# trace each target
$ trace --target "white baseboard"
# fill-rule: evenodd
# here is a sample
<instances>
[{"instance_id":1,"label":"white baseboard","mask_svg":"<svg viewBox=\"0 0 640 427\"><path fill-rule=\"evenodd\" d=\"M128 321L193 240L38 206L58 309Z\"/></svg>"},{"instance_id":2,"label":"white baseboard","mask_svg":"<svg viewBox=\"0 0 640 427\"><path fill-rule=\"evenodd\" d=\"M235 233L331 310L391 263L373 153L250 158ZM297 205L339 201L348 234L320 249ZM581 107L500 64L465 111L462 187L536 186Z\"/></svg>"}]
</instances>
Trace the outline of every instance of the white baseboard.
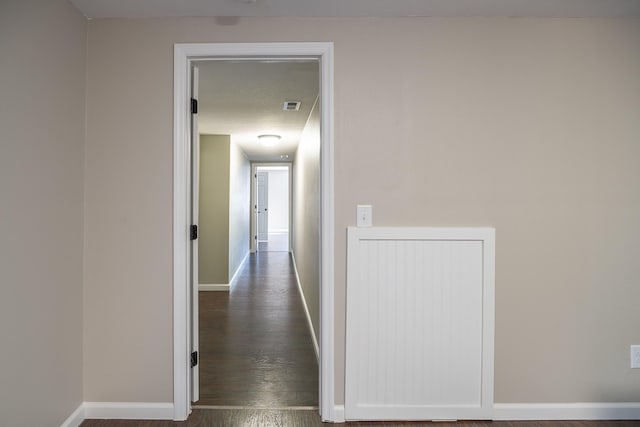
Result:
<instances>
[{"instance_id":1,"label":"white baseboard","mask_svg":"<svg viewBox=\"0 0 640 427\"><path fill-rule=\"evenodd\" d=\"M316 337L315 332L311 318L308 309L306 300L302 289L301 282L298 272L294 252L290 251L292 257L294 268L298 288L303 304L305 314L312 338L314 350L318 363L320 363L319 349L319 345Z\"/></svg>"},{"instance_id":2,"label":"white baseboard","mask_svg":"<svg viewBox=\"0 0 640 427\"><path fill-rule=\"evenodd\" d=\"M111 419L150 420L173 420L174 416L174 406L172 402L165 403L143 402L84 402L84 419Z\"/></svg>"},{"instance_id":3,"label":"white baseboard","mask_svg":"<svg viewBox=\"0 0 640 427\"><path fill-rule=\"evenodd\" d=\"M198 284L198 291L228 291L232 288L236 281L243 266L247 260L251 252L247 252L235 272L228 284Z\"/></svg>"},{"instance_id":4,"label":"white baseboard","mask_svg":"<svg viewBox=\"0 0 640 427\"><path fill-rule=\"evenodd\" d=\"M343 423L345 420L344 409L344 405L334 405L333 411L333 415L332 420L326 420L333 423Z\"/></svg>"},{"instance_id":5,"label":"white baseboard","mask_svg":"<svg viewBox=\"0 0 640 427\"><path fill-rule=\"evenodd\" d=\"M83 402L59 427L79 427L85 419L116 419L139 420L173 420L174 416L174 407L173 403L135 402Z\"/></svg>"},{"instance_id":6,"label":"white baseboard","mask_svg":"<svg viewBox=\"0 0 640 427\"><path fill-rule=\"evenodd\" d=\"M627 403L575 403L531 404L506 404L494 403L494 420L633 420L640 419L640 402L631 402Z\"/></svg>"},{"instance_id":7,"label":"white baseboard","mask_svg":"<svg viewBox=\"0 0 640 427\"><path fill-rule=\"evenodd\" d=\"M553 420L640 420L640 402L630 402L628 403L576 403L542 404L494 404L493 420L498 421ZM332 422L344 422L344 405L334 405Z\"/></svg>"},{"instance_id":8,"label":"white baseboard","mask_svg":"<svg viewBox=\"0 0 640 427\"><path fill-rule=\"evenodd\" d=\"M60 427L79 427L84 420L85 419L84 414L84 404L80 404L76 410L62 423Z\"/></svg>"},{"instance_id":9,"label":"white baseboard","mask_svg":"<svg viewBox=\"0 0 640 427\"><path fill-rule=\"evenodd\" d=\"M201 291L229 291L230 289L230 285L228 284L199 284L198 286L198 290Z\"/></svg>"},{"instance_id":10,"label":"white baseboard","mask_svg":"<svg viewBox=\"0 0 640 427\"><path fill-rule=\"evenodd\" d=\"M230 281L229 282L229 289L233 287L234 286L237 279L242 268L249 256L250 252L247 252L244 257L240 264L239 264Z\"/></svg>"},{"instance_id":11,"label":"white baseboard","mask_svg":"<svg viewBox=\"0 0 640 427\"><path fill-rule=\"evenodd\" d=\"M518 421L523 420L640 420L640 402L629 402L627 403L576 403L544 404L494 404L494 419L503 421L510 420ZM172 420L174 415L174 403L135 402L84 402L62 423L60 427L79 427L84 419L116 419L145 420ZM344 405L334 405L331 418L324 421L336 423L344 422Z\"/></svg>"}]
</instances>

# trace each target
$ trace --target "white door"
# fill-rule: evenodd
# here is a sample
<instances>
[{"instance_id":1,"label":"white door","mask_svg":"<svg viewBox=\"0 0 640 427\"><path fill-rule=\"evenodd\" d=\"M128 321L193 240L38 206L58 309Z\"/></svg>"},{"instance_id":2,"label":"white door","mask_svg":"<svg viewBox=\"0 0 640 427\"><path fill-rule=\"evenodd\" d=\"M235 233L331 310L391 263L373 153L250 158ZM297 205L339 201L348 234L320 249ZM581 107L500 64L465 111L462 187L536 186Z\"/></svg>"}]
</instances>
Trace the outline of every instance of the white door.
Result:
<instances>
[{"instance_id":1,"label":"white door","mask_svg":"<svg viewBox=\"0 0 640 427\"><path fill-rule=\"evenodd\" d=\"M190 336L191 362L191 401L195 402L199 400L199 368L198 359L199 355L198 322L198 244L197 235L199 204L199 139L197 110L198 88L198 67L192 66L191 108L191 168L192 172L191 179L191 251L191 279L190 287L191 331Z\"/></svg>"},{"instance_id":2,"label":"white door","mask_svg":"<svg viewBox=\"0 0 640 427\"><path fill-rule=\"evenodd\" d=\"M257 233L257 241L268 241L268 172L257 172L257 224L258 228Z\"/></svg>"}]
</instances>

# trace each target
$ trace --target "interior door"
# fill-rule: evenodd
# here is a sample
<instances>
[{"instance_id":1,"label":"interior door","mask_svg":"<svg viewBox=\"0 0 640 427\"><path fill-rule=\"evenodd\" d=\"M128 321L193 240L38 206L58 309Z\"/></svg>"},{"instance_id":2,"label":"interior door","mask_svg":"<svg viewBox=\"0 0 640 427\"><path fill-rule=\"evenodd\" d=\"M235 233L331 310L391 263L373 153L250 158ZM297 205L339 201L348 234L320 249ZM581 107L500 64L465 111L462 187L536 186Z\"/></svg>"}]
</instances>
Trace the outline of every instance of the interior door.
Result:
<instances>
[{"instance_id":1,"label":"interior door","mask_svg":"<svg viewBox=\"0 0 640 427\"><path fill-rule=\"evenodd\" d=\"M257 172L257 224L258 228L257 233L257 241L268 241L268 172L262 171Z\"/></svg>"},{"instance_id":2,"label":"interior door","mask_svg":"<svg viewBox=\"0 0 640 427\"><path fill-rule=\"evenodd\" d=\"M198 362L199 342L198 332L199 332L198 318L199 314L198 301L198 246L197 233L199 206L199 138L197 108L198 90L198 68L192 65L191 110L191 205L191 222L192 226L191 235L191 284L190 282L191 330L190 338L191 344L191 375L190 379L191 385L191 401L195 402L199 400L199 366Z\"/></svg>"}]
</instances>

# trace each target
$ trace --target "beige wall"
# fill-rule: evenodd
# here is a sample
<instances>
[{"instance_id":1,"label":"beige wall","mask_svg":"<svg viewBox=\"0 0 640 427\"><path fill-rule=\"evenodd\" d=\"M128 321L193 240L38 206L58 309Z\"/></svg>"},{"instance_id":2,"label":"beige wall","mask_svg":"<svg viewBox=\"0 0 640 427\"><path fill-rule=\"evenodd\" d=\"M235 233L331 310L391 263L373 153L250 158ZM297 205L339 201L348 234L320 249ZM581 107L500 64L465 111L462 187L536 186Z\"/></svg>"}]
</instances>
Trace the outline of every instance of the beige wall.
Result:
<instances>
[{"instance_id":1,"label":"beige wall","mask_svg":"<svg viewBox=\"0 0 640 427\"><path fill-rule=\"evenodd\" d=\"M232 141L230 135L200 135L200 160L199 265L199 284L229 284L234 274L249 251L250 163L243 151Z\"/></svg>"},{"instance_id":2,"label":"beige wall","mask_svg":"<svg viewBox=\"0 0 640 427\"><path fill-rule=\"evenodd\" d=\"M199 242L198 246L199 254L199 284L229 284L229 260L230 222L229 218L230 182L230 135L200 135L200 162L199 213Z\"/></svg>"},{"instance_id":3,"label":"beige wall","mask_svg":"<svg viewBox=\"0 0 640 427\"><path fill-rule=\"evenodd\" d=\"M250 234L250 186L251 168L250 163L245 154L239 146L232 141L230 149L229 169L230 169L229 179L230 193L228 217L229 215L229 240L228 255L229 253L228 277L227 284L230 281L244 259L249 252Z\"/></svg>"},{"instance_id":4,"label":"beige wall","mask_svg":"<svg viewBox=\"0 0 640 427\"><path fill-rule=\"evenodd\" d=\"M319 232L320 226L320 109L316 102L303 131L293 164L293 240L292 251L295 257L296 265L309 314L313 325L315 337L318 342L320 329L319 322L319 281L320 273L319 266L320 256L319 249L320 236Z\"/></svg>"},{"instance_id":5,"label":"beige wall","mask_svg":"<svg viewBox=\"0 0 640 427\"><path fill-rule=\"evenodd\" d=\"M337 402L343 401L344 301L346 266L345 228L355 223L355 205L360 202L372 203L376 225L485 225L497 228L496 337L496 402L640 401L640 372L629 370L629 344L640 342L638 241L640 237L640 78L640 20L467 18L461 19L417 18L385 19L242 18L236 25L218 25L215 19L178 18L138 20L94 20L89 23L88 132L86 151L86 230L85 337L92 337L85 349L85 397L90 400L141 401L172 401L171 331L172 91L173 43L186 42L335 41L335 279Z\"/></svg>"},{"instance_id":6,"label":"beige wall","mask_svg":"<svg viewBox=\"0 0 640 427\"><path fill-rule=\"evenodd\" d=\"M1 0L0 6L0 144L0 322L0 424L13 427L58 426L82 403L82 286L83 216L83 163L84 159L86 23L82 15L65 0Z\"/></svg>"}]
</instances>

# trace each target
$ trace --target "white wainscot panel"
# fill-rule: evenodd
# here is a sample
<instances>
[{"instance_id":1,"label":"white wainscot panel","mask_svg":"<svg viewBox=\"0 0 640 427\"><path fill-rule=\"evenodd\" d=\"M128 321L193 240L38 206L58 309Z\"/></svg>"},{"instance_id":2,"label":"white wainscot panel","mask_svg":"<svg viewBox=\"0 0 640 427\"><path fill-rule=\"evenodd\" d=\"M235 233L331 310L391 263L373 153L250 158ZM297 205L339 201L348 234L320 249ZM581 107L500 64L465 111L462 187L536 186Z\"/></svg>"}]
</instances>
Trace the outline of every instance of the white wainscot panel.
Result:
<instances>
[{"instance_id":1,"label":"white wainscot panel","mask_svg":"<svg viewBox=\"0 0 640 427\"><path fill-rule=\"evenodd\" d=\"M487 262L493 263L493 241L486 242L494 236L493 229L370 228L366 229L350 228L349 233L347 300L347 318L345 418L349 420L491 418L493 391L493 266L486 267Z\"/></svg>"}]
</instances>

